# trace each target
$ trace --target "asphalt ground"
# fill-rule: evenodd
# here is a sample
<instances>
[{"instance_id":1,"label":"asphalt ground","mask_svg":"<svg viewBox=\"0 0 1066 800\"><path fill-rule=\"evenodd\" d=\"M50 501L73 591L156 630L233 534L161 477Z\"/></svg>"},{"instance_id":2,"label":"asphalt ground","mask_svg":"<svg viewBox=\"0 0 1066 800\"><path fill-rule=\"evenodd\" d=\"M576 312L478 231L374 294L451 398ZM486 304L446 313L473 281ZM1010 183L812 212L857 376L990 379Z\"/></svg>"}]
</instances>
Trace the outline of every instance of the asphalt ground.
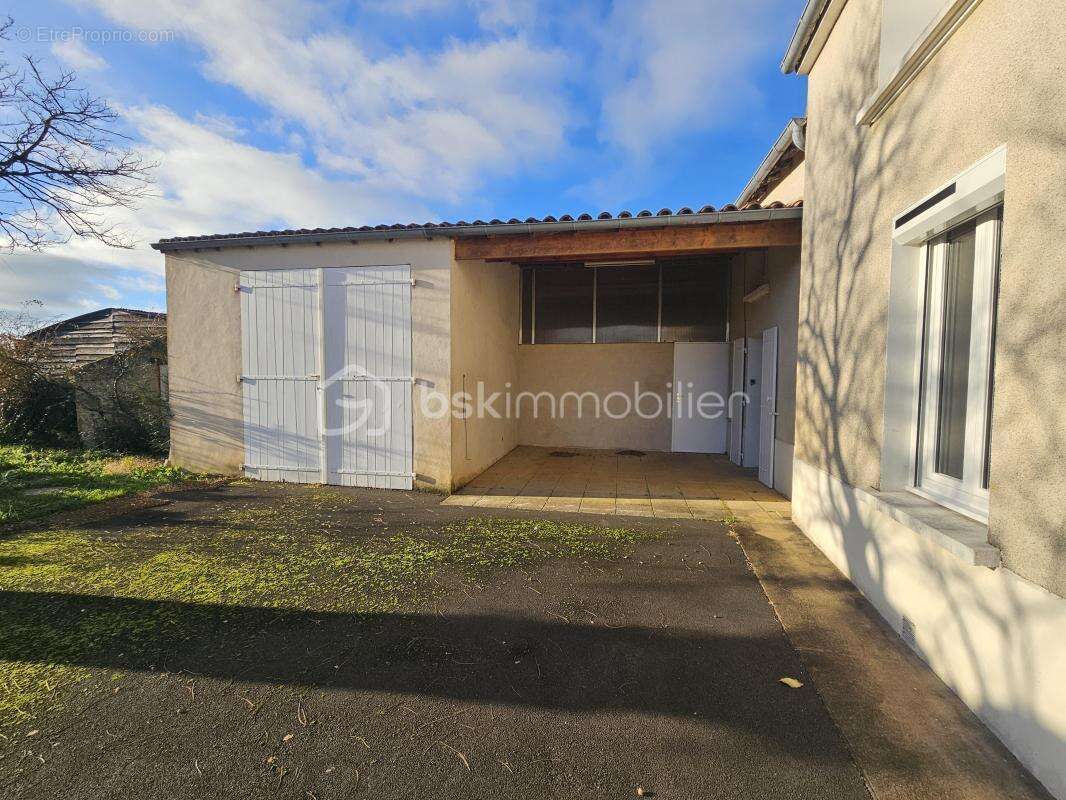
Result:
<instances>
[{"instance_id":1,"label":"asphalt ground","mask_svg":"<svg viewBox=\"0 0 1066 800\"><path fill-rule=\"evenodd\" d=\"M63 629L107 616L171 621L149 656L100 647L68 658L90 674L69 702L31 722L34 730L10 729L0 745L0 796L23 798L199 798L203 797L386 798L696 798L866 798L866 784L734 536L720 523L629 519L623 525L665 534L638 542L612 558L555 558L520 568L501 567L477 583L443 575L433 596L378 614L0 589L0 607ZM167 504L94 523L107 537L136 547L153 528L209 536L219 508L237 505L261 509L308 491L305 487L244 484L192 490L171 495ZM442 507L434 495L351 490L352 504L334 512L335 530L352 540L415 531L430 537L442 525L474 516L471 509ZM544 519L552 515L499 512L495 516ZM619 525L619 519L581 517L590 524ZM784 676L804 684L797 689L780 682Z\"/></svg>"}]
</instances>

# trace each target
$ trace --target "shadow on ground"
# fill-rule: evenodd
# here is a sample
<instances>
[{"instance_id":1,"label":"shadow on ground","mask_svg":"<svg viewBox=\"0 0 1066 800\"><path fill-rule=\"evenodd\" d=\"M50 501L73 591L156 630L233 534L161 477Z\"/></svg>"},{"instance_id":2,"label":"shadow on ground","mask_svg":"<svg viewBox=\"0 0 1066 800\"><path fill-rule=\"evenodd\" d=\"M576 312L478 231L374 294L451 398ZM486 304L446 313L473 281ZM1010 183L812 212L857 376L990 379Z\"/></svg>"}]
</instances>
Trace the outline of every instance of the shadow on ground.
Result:
<instances>
[{"instance_id":1,"label":"shadow on ground","mask_svg":"<svg viewBox=\"0 0 1066 800\"><path fill-rule=\"evenodd\" d=\"M866 798L865 784L735 541L720 527L688 521L661 537L639 541L615 559L563 558L498 571L483 582L457 581L441 595L378 614L141 599L25 587L0 592L0 659L17 664L62 663L91 675L63 708L22 727L0 750L0 794L22 798L201 797L207 792L238 796L421 798L612 798L632 796L639 785L661 798ZM297 487L232 487L187 495L170 506L117 518L98 530L100 540L132 547L163 547L151 525L191 538L209 537L223 498L257 508L308 494ZM395 506L376 493L353 494L360 506L320 503L315 510L338 524L331 534L342 539L419 528L429 535L448 519L470 518L465 509L443 510L430 498L394 493ZM797 676L806 686L791 690L778 680ZM383 515L384 525L367 523L367 515Z\"/></svg>"}]
</instances>

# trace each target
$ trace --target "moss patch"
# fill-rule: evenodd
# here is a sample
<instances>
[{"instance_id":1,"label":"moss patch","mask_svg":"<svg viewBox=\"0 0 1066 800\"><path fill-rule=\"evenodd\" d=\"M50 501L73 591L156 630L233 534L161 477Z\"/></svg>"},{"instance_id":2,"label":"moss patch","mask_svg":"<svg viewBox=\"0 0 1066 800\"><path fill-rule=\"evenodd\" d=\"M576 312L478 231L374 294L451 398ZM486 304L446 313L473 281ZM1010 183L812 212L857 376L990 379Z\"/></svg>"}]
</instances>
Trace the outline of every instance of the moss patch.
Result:
<instances>
[{"instance_id":1,"label":"moss patch","mask_svg":"<svg viewBox=\"0 0 1066 800\"><path fill-rule=\"evenodd\" d=\"M118 497L191 477L182 470L168 466L161 460L142 457L119 456L102 452L37 449L23 446L0 445L0 524L17 522Z\"/></svg>"},{"instance_id":2,"label":"moss patch","mask_svg":"<svg viewBox=\"0 0 1066 800\"><path fill-rule=\"evenodd\" d=\"M93 672L92 666L119 663L142 669L162 652L191 640L201 640L206 626L219 624L220 607L240 607L244 619L249 609L367 613L386 613L420 606L456 581L477 582L500 570L514 569L552 558L602 559L620 555L639 539L655 535L619 528L526 519L475 518L432 528L393 529L379 513L356 507L351 494L309 488L267 504L217 508L194 525L140 526L116 532L76 529L27 533L0 544L0 726L22 721L60 703L65 691ZM352 536L352 524L360 525L360 535Z\"/></svg>"}]
</instances>

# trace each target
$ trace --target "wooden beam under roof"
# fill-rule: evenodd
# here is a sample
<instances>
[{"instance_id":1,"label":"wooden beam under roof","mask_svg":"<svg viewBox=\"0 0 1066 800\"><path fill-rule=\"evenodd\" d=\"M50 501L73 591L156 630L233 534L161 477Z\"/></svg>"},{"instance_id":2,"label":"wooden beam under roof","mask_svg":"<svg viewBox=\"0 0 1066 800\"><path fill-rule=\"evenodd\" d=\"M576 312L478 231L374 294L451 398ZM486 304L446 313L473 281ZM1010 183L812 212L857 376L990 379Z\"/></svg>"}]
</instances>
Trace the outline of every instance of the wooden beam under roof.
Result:
<instances>
[{"instance_id":1,"label":"wooden beam under roof","mask_svg":"<svg viewBox=\"0 0 1066 800\"><path fill-rule=\"evenodd\" d=\"M516 262L573 261L678 256L771 247L799 246L801 239L801 221L796 219L750 222L718 223L657 228L624 228L606 231L587 231L459 238L455 242L455 258Z\"/></svg>"}]
</instances>

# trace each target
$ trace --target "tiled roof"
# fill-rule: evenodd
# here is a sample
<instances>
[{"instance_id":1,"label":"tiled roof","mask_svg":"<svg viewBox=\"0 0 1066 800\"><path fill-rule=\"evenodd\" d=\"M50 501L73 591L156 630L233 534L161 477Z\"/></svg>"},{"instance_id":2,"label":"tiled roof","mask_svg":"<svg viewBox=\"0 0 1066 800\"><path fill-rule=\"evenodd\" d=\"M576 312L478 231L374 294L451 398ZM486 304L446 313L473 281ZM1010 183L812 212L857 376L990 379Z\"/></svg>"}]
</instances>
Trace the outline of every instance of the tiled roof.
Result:
<instances>
[{"instance_id":1,"label":"tiled roof","mask_svg":"<svg viewBox=\"0 0 1066 800\"><path fill-rule=\"evenodd\" d=\"M717 221L729 221L721 216L736 212L767 211L788 208L799 208L801 201L787 206L778 201L764 206L752 202L740 208L730 203L718 209L707 204L696 210L685 206L675 211L665 207L656 212L642 210L636 213L626 210L613 214L604 210L595 216L588 214L537 217L467 221L383 224L372 226L273 230L165 238L152 245L157 249L167 249L168 245L197 242L209 247L223 245L229 240L267 239L273 237L288 237L353 234L394 231L424 231L427 235L433 232L445 236L473 228L494 227L493 233L507 233L507 226L549 225L632 219L689 217L703 215L718 215Z\"/></svg>"},{"instance_id":2,"label":"tiled roof","mask_svg":"<svg viewBox=\"0 0 1066 800\"><path fill-rule=\"evenodd\" d=\"M786 172L792 170L799 159L804 158L803 147L807 121L807 117L795 117L790 120L738 197L737 204L757 203L764 199L774 184L783 177L780 173L782 166Z\"/></svg>"}]
</instances>

